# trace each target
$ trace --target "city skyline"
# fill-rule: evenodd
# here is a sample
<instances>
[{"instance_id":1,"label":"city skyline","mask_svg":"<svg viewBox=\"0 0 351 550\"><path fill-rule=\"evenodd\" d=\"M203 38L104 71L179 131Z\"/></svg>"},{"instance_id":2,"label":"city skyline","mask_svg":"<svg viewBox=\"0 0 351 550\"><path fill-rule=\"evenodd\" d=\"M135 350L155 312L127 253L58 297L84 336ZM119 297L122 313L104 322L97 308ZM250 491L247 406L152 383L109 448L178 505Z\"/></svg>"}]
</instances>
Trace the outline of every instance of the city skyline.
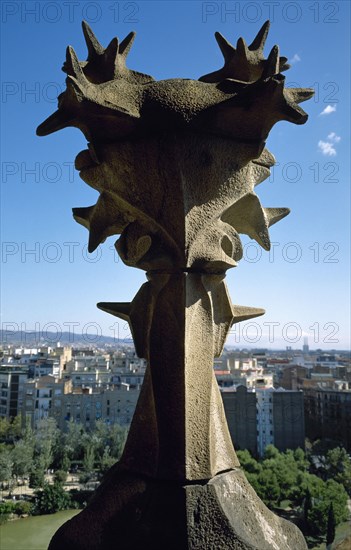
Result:
<instances>
[{"instance_id":1,"label":"city skyline","mask_svg":"<svg viewBox=\"0 0 351 550\"><path fill-rule=\"evenodd\" d=\"M75 331L128 339L130 333L126 324L98 310L95 304L100 301L130 301L145 280L145 273L124 266L114 250L115 237L110 237L92 256L87 252L88 232L72 220L71 208L78 206L88 206L96 201L96 192L84 185L74 167L74 158L86 145L84 137L75 129L66 129L43 140L35 135L35 127L56 109L56 95L65 89L64 73L60 71L68 43L74 47L80 60L87 58L80 20L86 19L105 47L116 34L121 40L133 29L138 34L128 58L129 68L148 73L159 79L183 77L196 78L223 65L223 59L213 35L218 30L234 45L240 36L250 43L266 19L272 20L265 50L266 57L274 44L278 44L292 66L285 74L288 86L315 87L315 97L303 106L310 117L305 126L300 127L279 123L273 129L266 145L277 160L270 177L257 190L264 207L290 207L290 216L271 229L272 251L264 252L255 241L243 236L244 256L237 268L227 271L227 282L234 304L265 308L264 317L234 326L226 344L240 347L301 348L306 336L311 349L348 349L350 328L349 283L349 107L348 103L349 73L347 68L349 4L342 2L323 3L295 2L260 3L254 2L147 2L74 2L69 10L65 3L2 2L2 40L10 54L3 54L2 118L4 122L2 132L2 330Z\"/></svg>"},{"instance_id":2,"label":"city skyline","mask_svg":"<svg viewBox=\"0 0 351 550\"><path fill-rule=\"evenodd\" d=\"M46 330L46 326L42 327L37 323L31 331L26 331L20 326L16 327L10 326L5 330L0 331L0 341L4 350L22 349L34 353L38 350L49 348L54 350L60 347L65 346L78 350L85 349L97 351L106 350L106 352L114 350L133 349L135 352L133 338L126 328L125 332L126 336L121 335L116 327L110 330L114 333L113 337L106 335L101 332L88 332L89 324L84 325L83 331L77 332L73 323L68 331L62 331L58 324L55 331ZM286 345L287 341L281 340L281 346L277 345L280 342L276 339L276 345L258 346L243 335L239 344L234 344L240 333L226 342L222 353L231 352L257 353L262 351L272 354L280 354L292 356L310 356L319 354L329 356L349 356L349 348L320 348L315 345L310 346L308 341L301 346L298 344Z\"/></svg>"}]
</instances>

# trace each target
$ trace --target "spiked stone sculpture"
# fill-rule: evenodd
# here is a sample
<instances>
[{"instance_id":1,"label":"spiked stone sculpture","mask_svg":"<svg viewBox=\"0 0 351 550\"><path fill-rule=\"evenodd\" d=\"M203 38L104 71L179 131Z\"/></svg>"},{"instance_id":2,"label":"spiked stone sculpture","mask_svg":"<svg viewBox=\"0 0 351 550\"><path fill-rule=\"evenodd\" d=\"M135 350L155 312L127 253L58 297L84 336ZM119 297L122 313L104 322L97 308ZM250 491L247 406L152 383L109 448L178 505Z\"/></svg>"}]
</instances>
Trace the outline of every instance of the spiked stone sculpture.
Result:
<instances>
[{"instance_id":1,"label":"spiked stone sculpture","mask_svg":"<svg viewBox=\"0 0 351 550\"><path fill-rule=\"evenodd\" d=\"M271 127L281 119L302 125L308 117L297 104L313 96L311 89L285 89L281 72L289 67L275 45L266 60L263 51L270 23L266 22L250 46L239 38L236 49L217 32L216 37L225 61L224 68L195 80L175 79L155 82L152 77L127 69L125 60L135 36L132 32L120 44L116 38L104 50L86 23L82 23L88 50L87 62L80 62L70 46L63 69L67 74L67 90L59 96L59 110L38 127L39 136L70 126L78 127L89 141L89 149L78 154L75 165L84 181L101 193L95 206L73 209L75 219L89 229L89 252L111 235L121 234L115 246L125 264L145 270L148 278L131 303L100 303L97 307L129 322L138 355L147 359L147 371L121 462L114 466L87 508L58 531L50 544L50 550L128 549L150 548L159 549L212 548L298 550L307 547L297 527L273 515L261 502L242 474L227 427L220 394L213 371L213 356L219 356L232 324L264 314L262 309L232 305L224 281L226 270L237 265L243 254L239 234L244 232L269 251L269 227L289 213L287 208L263 208L253 189L270 175L274 159L264 145Z\"/></svg>"}]
</instances>

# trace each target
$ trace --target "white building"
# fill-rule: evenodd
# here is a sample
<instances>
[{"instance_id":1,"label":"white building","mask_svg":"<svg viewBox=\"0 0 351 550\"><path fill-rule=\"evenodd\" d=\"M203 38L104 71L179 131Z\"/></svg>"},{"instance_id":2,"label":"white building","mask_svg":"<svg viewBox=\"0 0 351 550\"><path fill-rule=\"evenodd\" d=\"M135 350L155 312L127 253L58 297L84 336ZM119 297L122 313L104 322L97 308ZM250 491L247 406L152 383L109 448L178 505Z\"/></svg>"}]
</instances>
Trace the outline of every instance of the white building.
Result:
<instances>
[{"instance_id":1,"label":"white building","mask_svg":"<svg viewBox=\"0 0 351 550\"><path fill-rule=\"evenodd\" d=\"M272 392L274 392L274 387L264 389L260 389L256 388L256 398L257 420L257 450L259 455L262 456L265 448L270 444L274 444L273 412L273 403Z\"/></svg>"},{"instance_id":2,"label":"white building","mask_svg":"<svg viewBox=\"0 0 351 550\"><path fill-rule=\"evenodd\" d=\"M24 386L24 396L22 408L22 415L23 425L29 419L33 428L37 425L38 421L50 417L55 406L61 406L61 402L62 396L72 390L72 382L69 380L63 380L53 376L47 375L35 380L28 380Z\"/></svg>"}]
</instances>

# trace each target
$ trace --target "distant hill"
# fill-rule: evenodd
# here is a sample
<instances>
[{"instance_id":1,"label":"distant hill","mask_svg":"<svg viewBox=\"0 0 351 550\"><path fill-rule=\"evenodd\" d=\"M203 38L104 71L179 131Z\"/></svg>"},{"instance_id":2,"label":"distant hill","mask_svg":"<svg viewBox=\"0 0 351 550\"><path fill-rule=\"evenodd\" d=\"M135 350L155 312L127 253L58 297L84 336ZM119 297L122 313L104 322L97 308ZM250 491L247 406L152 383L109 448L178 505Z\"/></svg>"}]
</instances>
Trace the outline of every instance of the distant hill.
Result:
<instances>
[{"instance_id":1,"label":"distant hill","mask_svg":"<svg viewBox=\"0 0 351 550\"><path fill-rule=\"evenodd\" d=\"M58 334L55 332L45 332L45 337L35 333L36 332L15 331L10 333L10 331L0 330L0 344L7 345L40 346L56 346L58 342L62 345L82 345L87 346L91 345L95 346L104 345L133 345L133 340L130 338L117 338L108 336L92 334L82 334L69 332L69 331Z\"/></svg>"}]
</instances>

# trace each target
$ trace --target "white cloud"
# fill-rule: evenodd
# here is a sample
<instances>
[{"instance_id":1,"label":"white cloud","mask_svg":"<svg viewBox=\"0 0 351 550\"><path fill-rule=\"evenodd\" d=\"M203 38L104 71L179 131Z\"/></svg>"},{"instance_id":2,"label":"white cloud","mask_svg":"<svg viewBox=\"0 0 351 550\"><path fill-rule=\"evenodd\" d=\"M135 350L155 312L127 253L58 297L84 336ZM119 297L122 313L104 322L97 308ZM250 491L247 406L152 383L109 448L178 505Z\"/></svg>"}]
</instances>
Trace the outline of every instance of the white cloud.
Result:
<instances>
[{"instance_id":1,"label":"white cloud","mask_svg":"<svg viewBox=\"0 0 351 550\"><path fill-rule=\"evenodd\" d=\"M328 136L328 140L332 141L334 143L339 143L341 139L341 137L337 135L336 134L335 132L331 132Z\"/></svg>"},{"instance_id":2,"label":"white cloud","mask_svg":"<svg viewBox=\"0 0 351 550\"><path fill-rule=\"evenodd\" d=\"M300 57L296 52L291 59L288 61L292 64L296 63L300 61L301 61L301 58Z\"/></svg>"},{"instance_id":3,"label":"white cloud","mask_svg":"<svg viewBox=\"0 0 351 550\"><path fill-rule=\"evenodd\" d=\"M323 155L330 156L334 156L337 154L335 149L332 143L330 142L325 142L321 140L318 143L318 147L320 151Z\"/></svg>"},{"instance_id":4,"label":"white cloud","mask_svg":"<svg viewBox=\"0 0 351 550\"><path fill-rule=\"evenodd\" d=\"M322 115L328 115L336 111L336 104L335 106L329 105L326 106L324 110L319 114Z\"/></svg>"}]
</instances>

